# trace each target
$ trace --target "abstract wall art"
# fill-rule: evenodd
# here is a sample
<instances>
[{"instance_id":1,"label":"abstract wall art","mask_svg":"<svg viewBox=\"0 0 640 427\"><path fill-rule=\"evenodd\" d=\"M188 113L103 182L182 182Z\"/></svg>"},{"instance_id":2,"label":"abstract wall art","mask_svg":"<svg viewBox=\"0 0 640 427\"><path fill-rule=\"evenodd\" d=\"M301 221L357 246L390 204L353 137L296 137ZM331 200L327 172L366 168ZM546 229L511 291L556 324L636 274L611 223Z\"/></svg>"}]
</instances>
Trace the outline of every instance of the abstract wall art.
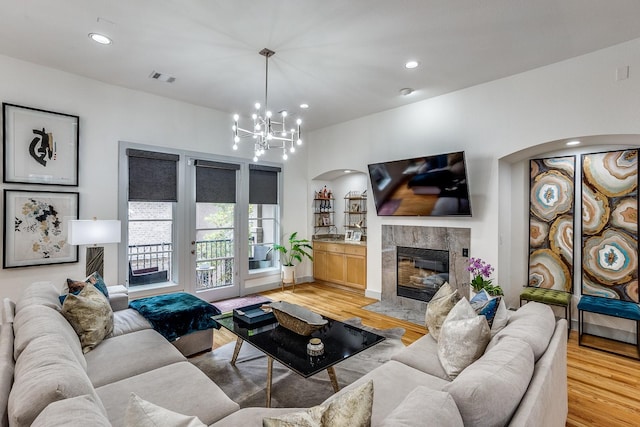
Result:
<instances>
[{"instance_id":1,"label":"abstract wall art","mask_svg":"<svg viewBox=\"0 0 640 427\"><path fill-rule=\"evenodd\" d=\"M632 149L582 155L582 294L623 300L638 303L638 149Z\"/></svg>"},{"instance_id":2,"label":"abstract wall art","mask_svg":"<svg viewBox=\"0 0 640 427\"><path fill-rule=\"evenodd\" d=\"M530 160L530 196L529 229L529 263L528 286L569 292L573 291L573 277L574 251L573 237L574 223L574 196L575 156L560 157Z\"/></svg>"},{"instance_id":3,"label":"abstract wall art","mask_svg":"<svg viewBox=\"0 0 640 427\"><path fill-rule=\"evenodd\" d=\"M4 235L3 268L10 268L78 262L78 246L73 246L68 243L68 225L70 220L78 218L79 202L79 193L35 191L4 190L4 218L5 230Z\"/></svg>"}]
</instances>

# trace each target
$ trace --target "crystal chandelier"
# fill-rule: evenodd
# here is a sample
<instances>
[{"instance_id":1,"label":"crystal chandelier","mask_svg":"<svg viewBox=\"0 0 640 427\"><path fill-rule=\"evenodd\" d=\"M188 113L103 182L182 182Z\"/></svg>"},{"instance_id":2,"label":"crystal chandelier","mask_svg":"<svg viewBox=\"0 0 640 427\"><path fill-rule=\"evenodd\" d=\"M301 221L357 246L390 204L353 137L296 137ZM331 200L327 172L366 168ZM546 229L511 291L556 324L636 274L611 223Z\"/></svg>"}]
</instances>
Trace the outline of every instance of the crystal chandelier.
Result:
<instances>
[{"instance_id":1,"label":"crystal chandelier","mask_svg":"<svg viewBox=\"0 0 640 427\"><path fill-rule=\"evenodd\" d=\"M268 63L269 57L273 56L275 52L269 49L265 48L258 53L265 57L265 87L264 104L262 107L260 103L255 103L255 111L252 115L253 123L252 129L244 129L239 126L239 114L233 115L234 123L232 128L234 133L234 140L233 149L237 151L239 142L245 138L252 138L254 146L254 154L253 161L257 162L262 155L269 149L281 149L283 153L282 160L287 160L288 156L287 152L291 153L295 153L295 145L302 145L301 134L301 120L299 117L296 122L296 128L287 129L286 125L287 111L283 110L278 113L279 117L273 117L272 113L268 108Z\"/></svg>"}]
</instances>

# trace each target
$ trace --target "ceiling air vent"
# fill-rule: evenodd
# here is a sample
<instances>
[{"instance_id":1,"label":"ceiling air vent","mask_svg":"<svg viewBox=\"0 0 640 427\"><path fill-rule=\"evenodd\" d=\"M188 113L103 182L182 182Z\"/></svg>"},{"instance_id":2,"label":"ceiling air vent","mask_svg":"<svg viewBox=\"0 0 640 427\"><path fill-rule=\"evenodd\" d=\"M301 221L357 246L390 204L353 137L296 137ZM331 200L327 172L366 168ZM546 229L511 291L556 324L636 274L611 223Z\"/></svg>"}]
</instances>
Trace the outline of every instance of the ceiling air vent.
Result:
<instances>
[{"instance_id":1,"label":"ceiling air vent","mask_svg":"<svg viewBox=\"0 0 640 427\"><path fill-rule=\"evenodd\" d=\"M154 71L152 71L152 73L148 76L151 78L160 81L168 83L173 83L176 79L176 78L167 74L162 73Z\"/></svg>"}]
</instances>

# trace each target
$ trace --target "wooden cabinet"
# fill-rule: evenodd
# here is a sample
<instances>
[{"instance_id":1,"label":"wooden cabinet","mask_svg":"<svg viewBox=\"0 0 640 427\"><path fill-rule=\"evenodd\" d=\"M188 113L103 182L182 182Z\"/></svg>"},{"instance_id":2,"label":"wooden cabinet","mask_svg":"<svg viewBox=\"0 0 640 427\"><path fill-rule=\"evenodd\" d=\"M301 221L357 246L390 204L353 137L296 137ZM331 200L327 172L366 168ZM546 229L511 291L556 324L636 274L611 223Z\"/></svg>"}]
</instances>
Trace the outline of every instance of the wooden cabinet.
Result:
<instances>
[{"instance_id":1,"label":"wooden cabinet","mask_svg":"<svg viewBox=\"0 0 640 427\"><path fill-rule=\"evenodd\" d=\"M366 246L343 243L338 243L320 242L314 241L313 245L314 249L314 279L347 286L363 290L366 288Z\"/></svg>"}]
</instances>

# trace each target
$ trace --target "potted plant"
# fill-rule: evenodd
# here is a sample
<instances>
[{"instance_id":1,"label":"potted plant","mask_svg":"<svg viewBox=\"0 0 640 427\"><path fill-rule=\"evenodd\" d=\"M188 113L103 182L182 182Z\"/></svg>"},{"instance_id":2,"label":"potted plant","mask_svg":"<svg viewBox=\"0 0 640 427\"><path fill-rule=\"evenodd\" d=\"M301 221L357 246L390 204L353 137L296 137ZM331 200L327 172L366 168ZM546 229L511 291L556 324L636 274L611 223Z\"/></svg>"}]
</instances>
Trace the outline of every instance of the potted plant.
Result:
<instances>
[{"instance_id":1,"label":"potted plant","mask_svg":"<svg viewBox=\"0 0 640 427\"><path fill-rule=\"evenodd\" d=\"M474 293L478 293L484 288L488 294L494 296L503 295L503 291L500 286L492 284L492 280L490 279L491 273L495 270L492 266L479 258L475 258L471 257L469 261L469 265L467 269L472 274L473 278L470 283L471 288Z\"/></svg>"},{"instance_id":2,"label":"potted plant","mask_svg":"<svg viewBox=\"0 0 640 427\"><path fill-rule=\"evenodd\" d=\"M283 281L290 284L293 280L293 274L295 267L295 261L302 262L303 258L306 257L313 262L313 258L307 250L313 249L308 239L297 239L297 232L293 232L288 239L288 245L284 246L276 244L273 245L273 249L279 251L283 274Z\"/></svg>"}]
</instances>

